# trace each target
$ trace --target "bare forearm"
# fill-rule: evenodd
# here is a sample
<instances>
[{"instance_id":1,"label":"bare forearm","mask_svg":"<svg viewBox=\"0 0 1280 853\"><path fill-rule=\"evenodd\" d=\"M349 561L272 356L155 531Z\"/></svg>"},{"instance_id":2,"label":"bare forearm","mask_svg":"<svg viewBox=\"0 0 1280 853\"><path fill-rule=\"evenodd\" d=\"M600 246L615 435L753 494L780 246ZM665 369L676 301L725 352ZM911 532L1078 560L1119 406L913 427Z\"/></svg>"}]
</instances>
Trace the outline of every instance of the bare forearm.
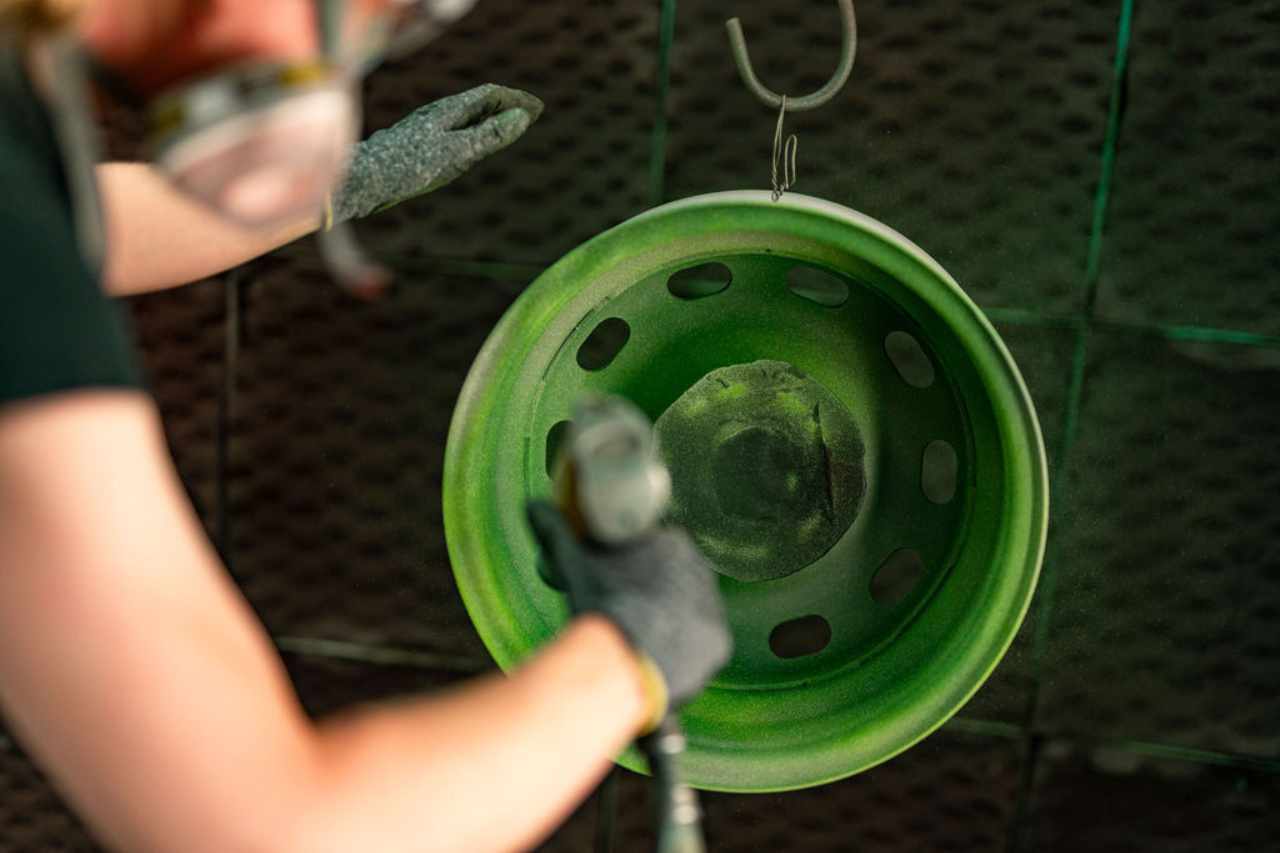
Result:
<instances>
[{"instance_id":1,"label":"bare forearm","mask_svg":"<svg viewBox=\"0 0 1280 853\"><path fill-rule=\"evenodd\" d=\"M0 675L0 705L13 731L112 848L133 851L201 851L497 850L527 847L548 831L585 793L648 715L639 674L621 633L600 617L584 617L509 678L491 676L446 694L377 705L317 724L305 717L266 634L220 568L163 453L163 437L155 407L135 392L84 392L0 410Z\"/></svg>"},{"instance_id":2,"label":"bare forearm","mask_svg":"<svg viewBox=\"0 0 1280 853\"><path fill-rule=\"evenodd\" d=\"M257 230L238 226L182 194L146 163L106 163L96 168L108 231L108 252L104 280L107 291L115 295L128 295L177 286L225 271L317 229L318 217L310 216L271 229Z\"/></svg>"},{"instance_id":3,"label":"bare forearm","mask_svg":"<svg viewBox=\"0 0 1280 853\"><path fill-rule=\"evenodd\" d=\"M630 652L618 630L599 616L577 619L557 640L511 677L492 676L443 697L421 703L403 702L332 721L320 729L325 771L330 781L319 821L313 824L321 850L383 849L500 851L529 848L551 831L605 773L611 760L633 736L646 713L645 700ZM355 805L378 803L376 812Z\"/></svg>"}]
</instances>

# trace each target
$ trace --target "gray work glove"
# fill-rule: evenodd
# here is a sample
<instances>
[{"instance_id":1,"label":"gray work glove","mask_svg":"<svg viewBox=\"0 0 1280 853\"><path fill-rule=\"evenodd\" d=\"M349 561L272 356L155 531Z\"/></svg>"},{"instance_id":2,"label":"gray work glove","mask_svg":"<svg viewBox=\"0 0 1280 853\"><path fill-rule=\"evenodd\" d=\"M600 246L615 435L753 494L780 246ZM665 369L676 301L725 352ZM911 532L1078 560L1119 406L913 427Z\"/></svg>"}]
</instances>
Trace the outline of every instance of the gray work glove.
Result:
<instances>
[{"instance_id":1,"label":"gray work glove","mask_svg":"<svg viewBox=\"0 0 1280 853\"><path fill-rule=\"evenodd\" d=\"M651 658L665 680L669 706L673 710L696 696L728 660L733 646L713 570L682 528L663 527L621 547L605 547L581 540L553 504L537 500L528 506L529 521L545 553L538 570L551 586L566 593L574 613L599 612L616 624L634 648Z\"/></svg>"},{"instance_id":2,"label":"gray work glove","mask_svg":"<svg viewBox=\"0 0 1280 853\"><path fill-rule=\"evenodd\" d=\"M515 142L542 113L544 103L532 94L491 83L422 106L390 127L376 132L356 145L347 176L332 198L333 221L340 222L362 217L447 185L485 158Z\"/></svg>"}]
</instances>

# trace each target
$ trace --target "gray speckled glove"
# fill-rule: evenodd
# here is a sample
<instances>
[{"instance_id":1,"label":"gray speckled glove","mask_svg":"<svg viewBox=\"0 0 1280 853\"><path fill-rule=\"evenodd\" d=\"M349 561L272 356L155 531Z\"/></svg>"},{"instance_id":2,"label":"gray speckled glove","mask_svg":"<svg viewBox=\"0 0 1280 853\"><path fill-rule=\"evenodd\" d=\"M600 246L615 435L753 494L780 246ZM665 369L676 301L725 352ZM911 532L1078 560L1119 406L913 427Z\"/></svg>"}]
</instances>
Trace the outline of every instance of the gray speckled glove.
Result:
<instances>
[{"instance_id":1,"label":"gray speckled glove","mask_svg":"<svg viewBox=\"0 0 1280 853\"><path fill-rule=\"evenodd\" d=\"M599 612L616 624L633 646L654 661L664 680L670 707L677 708L696 696L729 659L733 646L714 572L683 529L665 526L623 546L607 547L580 539L556 507L545 501L533 501L527 507L529 521L545 555L538 571L551 586L566 593L573 613Z\"/></svg>"},{"instance_id":2,"label":"gray speckled glove","mask_svg":"<svg viewBox=\"0 0 1280 853\"><path fill-rule=\"evenodd\" d=\"M541 114L544 103L530 93L493 84L487 84L422 106L389 128L376 132L356 146L346 179L333 195L333 217L336 222L362 217L447 185L483 159L515 142Z\"/></svg>"}]
</instances>

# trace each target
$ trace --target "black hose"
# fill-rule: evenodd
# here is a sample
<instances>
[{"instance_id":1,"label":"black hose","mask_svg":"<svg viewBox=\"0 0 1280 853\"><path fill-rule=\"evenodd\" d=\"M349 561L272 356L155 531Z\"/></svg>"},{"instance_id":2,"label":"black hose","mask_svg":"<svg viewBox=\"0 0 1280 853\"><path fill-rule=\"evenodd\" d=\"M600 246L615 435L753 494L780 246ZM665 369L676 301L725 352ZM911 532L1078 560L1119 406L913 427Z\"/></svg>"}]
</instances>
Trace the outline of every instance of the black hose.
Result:
<instances>
[{"instance_id":1,"label":"black hose","mask_svg":"<svg viewBox=\"0 0 1280 853\"><path fill-rule=\"evenodd\" d=\"M597 792L597 811L596 832L594 848L595 853L612 853L614 842L617 807L617 779L619 771L616 765L611 768Z\"/></svg>"}]
</instances>

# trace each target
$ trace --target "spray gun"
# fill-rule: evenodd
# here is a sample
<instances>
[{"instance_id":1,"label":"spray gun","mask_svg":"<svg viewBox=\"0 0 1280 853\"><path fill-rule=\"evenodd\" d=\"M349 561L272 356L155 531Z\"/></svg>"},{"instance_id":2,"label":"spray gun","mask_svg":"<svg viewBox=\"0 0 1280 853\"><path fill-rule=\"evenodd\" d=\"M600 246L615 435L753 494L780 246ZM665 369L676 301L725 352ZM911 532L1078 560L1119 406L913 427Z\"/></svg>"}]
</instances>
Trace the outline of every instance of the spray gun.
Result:
<instances>
[{"instance_id":1,"label":"spray gun","mask_svg":"<svg viewBox=\"0 0 1280 853\"><path fill-rule=\"evenodd\" d=\"M652 425L638 407L618 397L591 397L577 407L566 442L558 458L555 480L557 505L580 536L607 547L619 547L657 528L670 501L671 485L669 473L658 457ZM659 853L701 853L705 850L700 823L700 811L695 792L681 780L678 763L686 744L676 715L670 712L655 731L639 739L638 745L650 763L653 784Z\"/></svg>"}]
</instances>

